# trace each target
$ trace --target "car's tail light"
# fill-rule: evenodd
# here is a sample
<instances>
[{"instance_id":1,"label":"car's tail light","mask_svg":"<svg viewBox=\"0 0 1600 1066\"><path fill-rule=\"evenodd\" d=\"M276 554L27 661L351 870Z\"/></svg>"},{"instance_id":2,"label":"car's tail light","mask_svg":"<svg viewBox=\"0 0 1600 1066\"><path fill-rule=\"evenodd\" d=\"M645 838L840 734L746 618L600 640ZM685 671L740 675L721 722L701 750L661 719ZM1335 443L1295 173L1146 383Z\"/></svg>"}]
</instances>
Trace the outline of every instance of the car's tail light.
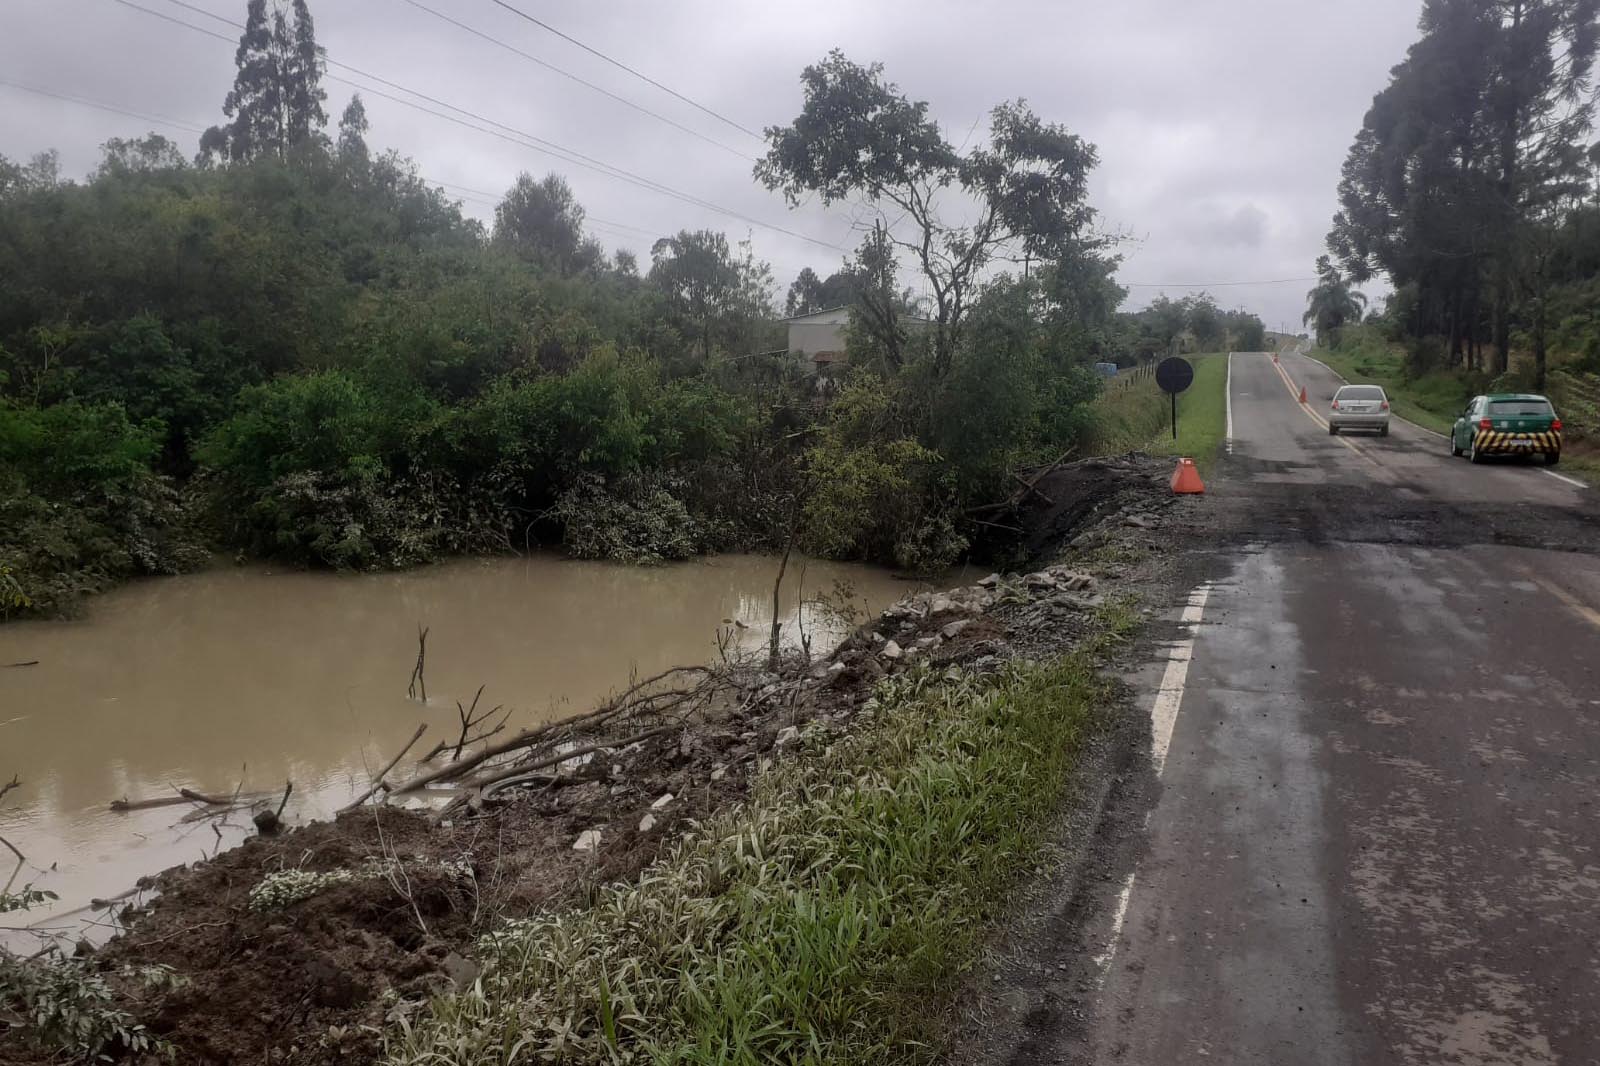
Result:
<instances>
[{"instance_id":1,"label":"car's tail light","mask_svg":"<svg viewBox=\"0 0 1600 1066\"><path fill-rule=\"evenodd\" d=\"M1380 405L1380 409L1386 411L1390 409L1390 405L1388 401L1383 401Z\"/></svg>"},{"instance_id":2,"label":"car's tail light","mask_svg":"<svg viewBox=\"0 0 1600 1066\"><path fill-rule=\"evenodd\" d=\"M1338 400L1334 399L1331 406L1333 410L1340 410L1340 405Z\"/></svg>"},{"instance_id":3,"label":"car's tail light","mask_svg":"<svg viewBox=\"0 0 1600 1066\"><path fill-rule=\"evenodd\" d=\"M1492 422L1489 418L1480 419L1479 428L1483 430L1489 430L1493 428Z\"/></svg>"},{"instance_id":4,"label":"car's tail light","mask_svg":"<svg viewBox=\"0 0 1600 1066\"><path fill-rule=\"evenodd\" d=\"M1562 421L1559 418L1552 421L1550 429L1551 432L1561 432L1563 427Z\"/></svg>"}]
</instances>

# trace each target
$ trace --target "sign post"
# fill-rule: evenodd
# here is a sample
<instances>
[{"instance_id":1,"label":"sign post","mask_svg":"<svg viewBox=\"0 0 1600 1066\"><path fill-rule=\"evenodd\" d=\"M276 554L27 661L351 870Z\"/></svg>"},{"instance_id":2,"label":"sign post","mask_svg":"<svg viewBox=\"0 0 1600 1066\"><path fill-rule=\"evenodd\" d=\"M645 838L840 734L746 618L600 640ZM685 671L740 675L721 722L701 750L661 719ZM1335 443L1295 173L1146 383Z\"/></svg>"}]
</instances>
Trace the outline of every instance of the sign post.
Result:
<instances>
[{"instance_id":1,"label":"sign post","mask_svg":"<svg viewBox=\"0 0 1600 1066\"><path fill-rule=\"evenodd\" d=\"M1156 380L1158 387L1168 394L1171 400L1172 438L1177 441L1177 410L1176 399L1178 394L1188 389L1193 382L1194 369L1191 363L1180 357L1174 356L1163 360L1156 368Z\"/></svg>"}]
</instances>

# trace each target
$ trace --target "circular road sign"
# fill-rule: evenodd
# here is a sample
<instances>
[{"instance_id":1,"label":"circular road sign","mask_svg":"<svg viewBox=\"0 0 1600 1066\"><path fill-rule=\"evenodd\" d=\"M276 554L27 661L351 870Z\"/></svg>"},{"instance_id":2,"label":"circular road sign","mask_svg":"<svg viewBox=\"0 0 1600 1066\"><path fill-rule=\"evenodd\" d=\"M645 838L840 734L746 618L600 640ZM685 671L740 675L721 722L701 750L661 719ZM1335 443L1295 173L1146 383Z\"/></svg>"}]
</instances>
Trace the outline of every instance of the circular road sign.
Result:
<instances>
[{"instance_id":1,"label":"circular road sign","mask_svg":"<svg viewBox=\"0 0 1600 1066\"><path fill-rule=\"evenodd\" d=\"M1194 369L1191 363L1181 357L1169 357L1157 365L1155 376L1158 387L1167 393L1175 395L1184 391L1191 386L1194 376Z\"/></svg>"}]
</instances>

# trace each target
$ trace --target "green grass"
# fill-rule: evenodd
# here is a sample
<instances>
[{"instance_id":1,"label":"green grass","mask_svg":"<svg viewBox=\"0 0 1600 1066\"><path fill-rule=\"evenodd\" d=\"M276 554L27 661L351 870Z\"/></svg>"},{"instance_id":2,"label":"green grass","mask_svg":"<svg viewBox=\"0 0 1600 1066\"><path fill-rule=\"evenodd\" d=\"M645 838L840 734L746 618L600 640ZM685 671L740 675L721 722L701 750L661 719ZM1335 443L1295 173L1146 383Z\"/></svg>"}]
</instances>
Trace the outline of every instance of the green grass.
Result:
<instances>
[{"instance_id":1,"label":"green grass","mask_svg":"<svg viewBox=\"0 0 1600 1066\"><path fill-rule=\"evenodd\" d=\"M1113 695L1094 658L1136 625L1133 611L1120 607L1104 612L1102 634L1079 651L1050 663L1012 666L997 677L944 679L924 669L880 684L867 720L848 736L807 733L802 757L760 776L747 803L713 817L633 883L607 884L586 907L517 920L482 946L488 969L474 990L437 998L423 1014L390 1030L388 1061L395 1066L509 1064L514 1062L724 1064L924 1063L936 1057L942 1041L941 1018L1017 878L1039 861L1048 830L1075 781L1074 771L1090 740L1104 726Z\"/></svg>"},{"instance_id":2,"label":"green grass","mask_svg":"<svg viewBox=\"0 0 1600 1066\"><path fill-rule=\"evenodd\" d=\"M1404 357L1401 353L1370 348L1349 351L1318 350L1314 355L1353 384L1374 384L1382 386L1390 398L1393 412L1400 417L1439 433L1448 433L1458 415L1478 389L1478 385L1459 374L1445 371L1432 372L1413 378L1408 375Z\"/></svg>"},{"instance_id":3,"label":"green grass","mask_svg":"<svg viewBox=\"0 0 1600 1066\"><path fill-rule=\"evenodd\" d=\"M1195 367L1195 378L1190 388L1178 396L1178 438L1174 441L1171 434L1169 401L1164 394L1157 394L1163 413L1162 427L1147 449L1154 454L1192 457L1204 476L1210 474L1226 433L1226 402L1227 358L1225 354L1188 356Z\"/></svg>"},{"instance_id":4,"label":"green grass","mask_svg":"<svg viewBox=\"0 0 1600 1066\"><path fill-rule=\"evenodd\" d=\"M1226 432L1226 397L1227 357L1222 353L1185 356L1195 367L1195 381L1178 399L1178 440L1172 440L1170 400L1149 377L1125 384L1111 383L1095 404L1096 431L1090 445L1090 454L1115 454L1132 450L1144 450L1155 454L1193 457L1204 475L1210 473Z\"/></svg>"}]
</instances>

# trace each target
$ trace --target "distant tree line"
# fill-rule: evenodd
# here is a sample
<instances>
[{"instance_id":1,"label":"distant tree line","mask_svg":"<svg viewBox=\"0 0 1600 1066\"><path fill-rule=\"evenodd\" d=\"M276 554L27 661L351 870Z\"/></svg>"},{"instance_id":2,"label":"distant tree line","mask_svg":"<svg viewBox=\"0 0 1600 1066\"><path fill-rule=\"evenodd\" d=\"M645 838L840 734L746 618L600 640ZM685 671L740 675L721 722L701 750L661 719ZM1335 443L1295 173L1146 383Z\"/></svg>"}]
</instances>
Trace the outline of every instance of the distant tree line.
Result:
<instances>
[{"instance_id":1,"label":"distant tree line","mask_svg":"<svg viewBox=\"0 0 1600 1066\"><path fill-rule=\"evenodd\" d=\"M1382 319L1393 335L1408 342L1417 363L1505 374L1514 347L1531 353L1536 381L1542 387L1551 347L1600 361L1600 145L1591 144L1596 96L1593 78L1600 39L1600 0L1425 0L1418 39L1373 102L1344 166L1329 248L1347 275L1323 263L1312 318L1334 313L1328 283L1359 284L1385 273L1396 288Z\"/></svg>"},{"instance_id":2,"label":"distant tree line","mask_svg":"<svg viewBox=\"0 0 1600 1066\"><path fill-rule=\"evenodd\" d=\"M757 177L790 198L852 196L907 212L903 230L875 224L854 254L826 278L806 269L789 288L786 312L849 306L852 358L826 389L786 353L771 271L747 245L708 230L662 235L644 266L624 251L611 256L585 230L585 212L562 177L520 175L483 227L393 152L372 152L362 100L351 98L330 138L314 24L305 0L274 6L250 0L222 123L206 132L194 161L162 136L106 142L100 166L84 181L64 180L52 152L21 165L0 159L0 615L58 608L118 577L195 567L215 548L341 568L399 567L459 553L515 551L559 541L577 555L651 561L789 542L816 553L934 570L967 550L967 508L1007 493L1012 469L1058 455L1087 434L1099 385L1088 364L1104 358L1130 362L1187 346L1259 346L1260 322L1199 297L1123 314L1110 244L1096 235L1085 191L1095 149L1016 103L996 107L986 143L962 154L942 137L923 104L837 52L804 73L805 105L792 126L774 129ZM943 221L940 191L958 190L981 208L971 226Z\"/></svg>"}]
</instances>

